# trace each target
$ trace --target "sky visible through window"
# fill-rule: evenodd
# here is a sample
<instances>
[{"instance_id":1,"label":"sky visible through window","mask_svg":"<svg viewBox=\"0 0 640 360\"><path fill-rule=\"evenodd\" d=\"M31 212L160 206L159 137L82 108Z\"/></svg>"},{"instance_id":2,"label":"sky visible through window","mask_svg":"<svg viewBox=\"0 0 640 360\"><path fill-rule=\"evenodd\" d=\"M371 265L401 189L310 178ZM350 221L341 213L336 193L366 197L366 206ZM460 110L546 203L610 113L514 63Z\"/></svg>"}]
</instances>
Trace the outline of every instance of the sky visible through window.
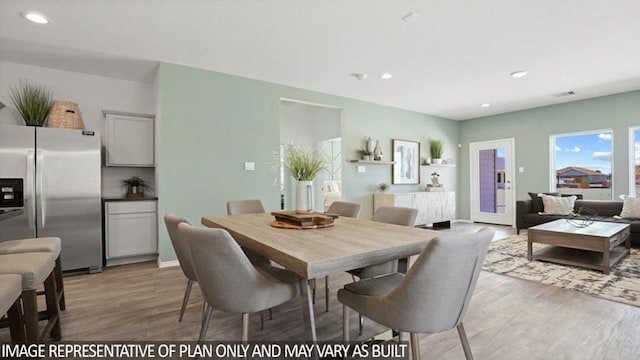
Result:
<instances>
[{"instance_id":1,"label":"sky visible through window","mask_svg":"<svg viewBox=\"0 0 640 360\"><path fill-rule=\"evenodd\" d=\"M634 149L635 165L640 165L640 128L634 130Z\"/></svg>"},{"instance_id":2,"label":"sky visible through window","mask_svg":"<svg viewBox=\"0 0 640 360\"><path fill-rule=\"evenodd\" d=\"M612 155L612 144L611 140L612 136L612 132L604 132L600 133L585 134L556 137L555 147L556 153L555 166L556 170L572 166L581 167L596 171L600 171L604 174L611 174ZM638 158L640 147L640 143L636 141L636 158ZM640 131L636 129L636 140L640 134Z\"/></svg>"}]
</instances>

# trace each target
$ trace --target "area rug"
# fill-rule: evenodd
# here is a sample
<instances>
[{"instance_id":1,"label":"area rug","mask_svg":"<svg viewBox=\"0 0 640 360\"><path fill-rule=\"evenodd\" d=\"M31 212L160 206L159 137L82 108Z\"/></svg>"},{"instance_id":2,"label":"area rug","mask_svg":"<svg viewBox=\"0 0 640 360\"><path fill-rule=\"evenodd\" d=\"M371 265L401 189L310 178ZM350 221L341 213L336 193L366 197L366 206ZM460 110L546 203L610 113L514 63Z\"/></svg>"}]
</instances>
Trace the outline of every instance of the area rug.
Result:
<instances>
[{"instance_id":1,"label":"area rug","mask_svg":"<svg viewBox=\"0 0 640 360\"><path fill-rule=\"evenodd\" d=\"M640 254L638 249L632 249L630 255L617 265L611 269L610 274L606 275L598 271L538 261L527 261L527 235L519 235L492 242L482 270L522 279L578 291L601 298L640 307ZM542 244L534 244L534 250L546 246Z\"/></svg>"}]
</instances>

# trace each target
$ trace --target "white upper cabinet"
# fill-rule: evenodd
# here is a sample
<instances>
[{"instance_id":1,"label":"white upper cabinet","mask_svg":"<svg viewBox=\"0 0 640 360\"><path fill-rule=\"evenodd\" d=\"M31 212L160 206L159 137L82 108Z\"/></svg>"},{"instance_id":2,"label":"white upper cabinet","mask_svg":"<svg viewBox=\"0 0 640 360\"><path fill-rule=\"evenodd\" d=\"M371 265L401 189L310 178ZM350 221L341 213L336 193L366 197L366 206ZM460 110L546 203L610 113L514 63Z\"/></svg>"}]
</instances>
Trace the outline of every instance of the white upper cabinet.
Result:
<instances>
[{"instance_id":1,"label":"white upper cabinet","mask_svg":"<svg viewBox=\"0 0 640 360\"><path fill-rule=\"evenodd\" d=\"M155 167L154 154L154 115L125 113L105 110L103 113L106 119L106 149L105 160L106 166Z\"/></svg>"}]
</instances>

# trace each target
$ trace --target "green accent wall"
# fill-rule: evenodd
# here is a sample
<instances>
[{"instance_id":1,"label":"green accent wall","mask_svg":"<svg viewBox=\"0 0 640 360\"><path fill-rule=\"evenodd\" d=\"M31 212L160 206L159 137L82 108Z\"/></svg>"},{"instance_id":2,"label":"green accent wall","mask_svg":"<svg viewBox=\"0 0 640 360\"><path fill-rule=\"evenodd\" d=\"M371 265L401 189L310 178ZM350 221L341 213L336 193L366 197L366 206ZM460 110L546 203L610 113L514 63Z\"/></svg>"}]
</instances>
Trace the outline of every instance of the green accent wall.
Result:
<instances>
[{"instance_id":1,"label":"green accent wall","mask_svg":"<svg viewBox=\"0 0 640 360\"><path fill-rule=\"evenodd\" d=\"M391 165L366 165L366 173L356 173L356 165L347 161L356 157L356 152L367 136L380 140L384 152L383 160L391 160L391 140L394 138L421 142L422 157L428 157L428 142L435 137L445 142L444 156L458 163L459 122L428 115L357 100L209 71L171 64L162 63L159 74L160 104L157 150L158 154L156 187L158 191L160 220L167 211L186 217L198 225L203 215L226 215L226 200L260 198L268 211L279 209L279 189L274 184L277 174L273 169L273 153L279 147L280 99L284 98L341 108L343 148L345 156L343 186L345 200L363 203L361 218L371 218L373 203L372 195L381 181L391 184ZM161 262L174 260L175 256L163 222L159 226L159 251ZM420 190L429 179L422 171L421 185L393 185L390 190L400 192ZM245 161L255 162L255 171L244 171Z\"/></svg>"},{"instance_id":2,"label":"green accent wall","mask_svg":"<svg viewBox=\"0 0 640 360\"><path fill-rule=\"evenodd\" d=\"M459 154L458 168L457 209L459 218L470 219L470 180L469 143L483 141L511 138L515 138L515 181L516 187L515 200L528 198L527 192L545 191L550 189L549 148L549 135L604 129L613 129L613 162L614 200L621 194L627 194L629 190L629 144L628 131L629 127L640 126L640 91L624 93L562 104L526 110L460 122L459 139L463 146ZM525 173L518 173L517 169L521 166L525 168Z\"/></svg>"}]
</instances>

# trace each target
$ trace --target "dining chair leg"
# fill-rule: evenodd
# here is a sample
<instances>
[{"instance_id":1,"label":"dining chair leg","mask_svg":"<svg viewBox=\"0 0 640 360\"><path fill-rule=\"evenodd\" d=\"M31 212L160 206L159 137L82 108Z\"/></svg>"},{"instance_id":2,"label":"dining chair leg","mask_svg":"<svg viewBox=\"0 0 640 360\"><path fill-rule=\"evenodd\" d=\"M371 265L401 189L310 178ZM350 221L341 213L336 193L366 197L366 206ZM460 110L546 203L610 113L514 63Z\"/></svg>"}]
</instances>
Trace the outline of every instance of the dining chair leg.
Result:
<instances>
[{"instance_id":1,"label":"dining chair leg","mask_svg":"<svg viewBox=\"0 0 640 360\"><path fill-rule=\"evenodd\" d=\"M462 322L460 322L457 326L457 328L462 345L466 359L468 360L472 360L473 358L468 340L466 333L463 326Z\"/></svg>"},{"instance_id":2,"label":"dining chair leg","mask_svg":"<svg viewBox=\"0 0 640 360\"><path fill-rule=\"evenodd\" d=\"M316 329L314 309L312 300L311 296L312 292L312 280L307 280L301 279L299 284L300 286L300 291L303 296L300 297L301 304L303 309L303 319L305 327L305 334L307 338L310 337L312 342L317 342L317 334Z\"/></svg>"},{"instance_id":3,"label":"dining chair leg","mask_svg":"<svg viewBox=\"0 0 640 360\"><path fill-rule=\"evenodd\" d=\"M411 332L413 333L410 333L410 339L412 356L412 360L420 360L420 347L419 342L418 335L419 334Z\"/></svg>"},{"instance_id":4,"label":"dining chair leg","mask_svg":"<svg viewBox=\"0 0 640 360\"><path fill-rule=\"evenodd\" d=\"M359 336L362 336L363 334L364 321L364 317L359 312L358 316L359 320L359 333L358 331Z\"/></svg>"},{"instance_id":5,"label":"dining chair leg","mask_svg":"<svg viewBox=\"0 0 640 360\"><path fill-rule=\"evenodd\" d=\"M329 299L330 295L329 284L329 275L325 276L325 312L329 312Z\"/></svg>"},{"instance_id":6,"label":"dining chair leg","mask_svg":"<svg viewBox=\"0 0 640 360\"><path fill-rule=\"evenodd\" d=\"M184 295L181 309L179 317L179 322L181 322L188 303L189 298L193 283L193 280L188 280L187 287L186 287Z\"/></svg>"},{"instance_id":7,"label":"dining chair leg","mask_svg":"<svg viewBox=\"0 0 640 360\"><path fill-rule=\"evenodd\" d=\"M241 339L243 343L246 343L248 341L248 337L249 317L249 313L243 313L242 316L242 337Z\"/></svg>"},{"instance_id":8,"label":"dining chair leg","mask_svg":"<svg viewBox=\"0 0 640 360\"><path fill-rule=\"evenodd\" d=\"M201 329L199 337L199 341L203 341L206 336L207 331L212 313L212 307L207 305L206 310L206 311L203 317L202 322Z\"/></svg>"},{"instance_id":9,"label":"dining chair leg","mask_svg":"<svg viewBox=\"0 0 640 360\"><path fill-rule=\"evenodd\" d=\"M348 343L349 339L349 313L347 305L343 305L343 341Z\"/></svg>"}]
</instances>

